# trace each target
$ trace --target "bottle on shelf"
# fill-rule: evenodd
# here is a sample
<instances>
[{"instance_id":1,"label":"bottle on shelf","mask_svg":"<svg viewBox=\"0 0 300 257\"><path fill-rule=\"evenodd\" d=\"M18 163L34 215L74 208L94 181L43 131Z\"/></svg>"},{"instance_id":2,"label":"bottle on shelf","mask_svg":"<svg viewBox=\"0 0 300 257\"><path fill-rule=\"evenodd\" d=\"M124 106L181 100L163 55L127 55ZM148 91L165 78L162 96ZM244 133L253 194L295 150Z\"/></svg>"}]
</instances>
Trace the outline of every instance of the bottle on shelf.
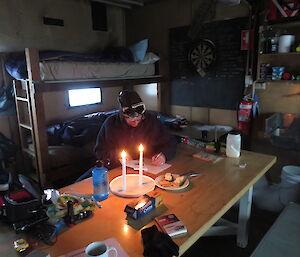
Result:
<instances>
[{"instance_id":1,"label":"bottle on shelf","mask_svg":"<svg viewBox=\"0 0 300 257\"><path fill-rule=\"evenodd\" d=\"M277 30L274 35L274 37L273 35L270 39L270 52L273 53L277 53L278 51L278 46L280 34Z\"/></svg>"},{"instance_id":2,"label":"bottle on shelf","mask_svg":"<svg viewBox=\"0 0 300 257\"><path fill-rule=\"evenodd\" d=\"M271 44L272 46L271 40L273 36L273 31L272 27L266 27L266 28L262 33L263 37L263 41L262 54L266 54L271 53Z\"/></svg>"},{"instance_id":3,"label":"bottle on shelf","mask_svg":"<svg viewBox=\"0 0 300 257\"><path fill-rule=\"evenodd\" d=\"M269 31L269 27L263 26L261 26L260 29L260 40L259 45L260 43L259 49L259 53L262 54L263 54L267 53L268 49Z\"/></svg>"}]
</instances>

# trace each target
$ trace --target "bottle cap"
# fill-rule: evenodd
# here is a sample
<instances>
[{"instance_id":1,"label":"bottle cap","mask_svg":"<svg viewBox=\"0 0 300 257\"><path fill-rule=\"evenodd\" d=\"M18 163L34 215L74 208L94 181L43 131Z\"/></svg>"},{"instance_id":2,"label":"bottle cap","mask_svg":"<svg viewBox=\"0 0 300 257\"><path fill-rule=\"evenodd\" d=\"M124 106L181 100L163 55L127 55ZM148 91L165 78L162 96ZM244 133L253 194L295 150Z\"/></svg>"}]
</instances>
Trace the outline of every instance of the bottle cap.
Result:
<instances>
[{"instance_id":1,"label":"bottle cap","mask_svg":"<svg viewBox=\"0 0 300 257\"><path fill-rule=\"evenodd\" d=\"M109 159L104 160L106 161L102 160L97 160L95 166L96 167L104 167L102 168L108 167L112 164L111 163Z\"/></svg>"},{"instance_id":2,"label":"bottle cap","mask_svg":"<svg viewBox=\"0 0 300 257\"><path fill-rule=\"evenodd\" d=\"M96 167L104 167L104 161L102 160L97 160L95 166Z\"/></svg>"},{"instance_id":3,"label":"bottle cap","mask_svg":"<svg viewBox=\"0 0 300 257\"><path fill-rule=\"evenodd\" d=\"M240 132L236 130L233 130L231 131L227 134L236 135L240 135L241 133Z\"/></svg>"}]
</instances>

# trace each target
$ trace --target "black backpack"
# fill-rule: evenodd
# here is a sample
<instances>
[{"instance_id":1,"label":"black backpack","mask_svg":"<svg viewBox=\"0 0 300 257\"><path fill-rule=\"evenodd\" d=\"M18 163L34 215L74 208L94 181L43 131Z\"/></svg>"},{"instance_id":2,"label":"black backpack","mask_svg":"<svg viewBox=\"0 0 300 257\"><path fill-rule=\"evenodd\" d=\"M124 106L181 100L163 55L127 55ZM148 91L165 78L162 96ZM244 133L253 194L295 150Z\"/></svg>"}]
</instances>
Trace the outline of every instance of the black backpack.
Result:
<instances>
[{"instance_id":1,"label":"black backpack","mask_svg":"<svg viewBox=\"0 0 300 257\"><path fill-rule=\"evenodd\" d=\"M28 230L32 226L40 222L48 219L48 218L43 208L42 203L41 191L39 185L34 180L29 178L24 175L20 174L14 177L10 173L9 188L0 198L0 215L4 217L13 227L16 232L24 231Z\"/></svg>"}]
</instances>

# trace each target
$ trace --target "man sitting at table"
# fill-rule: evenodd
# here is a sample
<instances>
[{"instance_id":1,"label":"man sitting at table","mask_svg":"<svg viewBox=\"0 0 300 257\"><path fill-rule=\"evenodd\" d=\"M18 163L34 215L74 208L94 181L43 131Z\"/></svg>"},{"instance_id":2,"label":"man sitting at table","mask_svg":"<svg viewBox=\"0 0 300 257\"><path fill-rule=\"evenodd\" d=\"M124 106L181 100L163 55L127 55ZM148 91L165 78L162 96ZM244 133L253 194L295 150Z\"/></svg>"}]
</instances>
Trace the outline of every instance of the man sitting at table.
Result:
<instances>
[{"instance_id":1,"label":"man sitting at table","mask_svg":"<svg viewBox=\"0 0 300 257\"><path fill-rule=\"evenodd\" d=\"M118 100L120 106L119 113L114 114L107 118L101 128L98 134L95 149L97 159L103 161L108 168L111 169L117 167L120 163L121 154L122 150L126 151L127 155L126 159L138 159L139 152L138 148L141 143L144 147L144 154L146 158L150 158L153 164L158 166L162 165L167 161L174 157L177 143L175 137L169 134L166 128L156 117L156 113L149 111L147 111L145 105L140 97L135 91L124 90L119 93ZM87 177L91 176L91 169L77 180L78 181Z\"/></svg>"},{"instance_id":2,"label":"man sitting at table","mask_svg":"<svg viewBox=\"0 0 300 257\"><path fill-rule=\"evenodd\" d=\"M127 154L127 159L138 159L139 150L138 149L139 144L143 144L145 157L151 158L154 165L163 165L168 160L174 157L176 150L176 139L168 133L165 127L157 118L155 113L146 110L145 105L139 95L135 91L126 90L119 92L118 100L120 107L120 112L107 118L98 134L95 148L95 152L98 160L105 160L109 159L113 168L120 164L119 159L122 150L125 150Z\"/></svg>"}]
</instances>

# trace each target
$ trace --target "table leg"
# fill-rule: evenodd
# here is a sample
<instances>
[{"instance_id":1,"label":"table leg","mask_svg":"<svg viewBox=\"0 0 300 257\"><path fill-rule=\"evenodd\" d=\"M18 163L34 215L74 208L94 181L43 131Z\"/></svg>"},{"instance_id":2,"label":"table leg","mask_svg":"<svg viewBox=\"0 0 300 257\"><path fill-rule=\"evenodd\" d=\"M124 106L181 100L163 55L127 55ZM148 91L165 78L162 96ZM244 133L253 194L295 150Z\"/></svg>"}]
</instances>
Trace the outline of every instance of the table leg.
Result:
<instances>
[{"instance_id":1,"label":"table leg","mask_svg":"<svg viewBox=\"0 0 300 257\"><path fill-rule=\"evenodd\" d=\"M238 221L237 223L233 223L225 220L221 218L218 222L207 231L203 236L218 236L236 234L237 246L243 248L247 247L248 241L248 225L251 213L253 187L251 186L249 189L242 197L239 201L239 212Z\"/></svg>"},{"instance_id":2,"label":"table leg","mask_svg":"<svg viewBox=\"0 0 300 257\"><path fill-rule=\"evenodd\" d=\"M242 197L239 202L239 215L238 219L237 238L237 246L243 248L247 247L248 241L248 225L251 212L252 198L253 187L251 186L247 192Z\"/></svg>"}]
</instances>

